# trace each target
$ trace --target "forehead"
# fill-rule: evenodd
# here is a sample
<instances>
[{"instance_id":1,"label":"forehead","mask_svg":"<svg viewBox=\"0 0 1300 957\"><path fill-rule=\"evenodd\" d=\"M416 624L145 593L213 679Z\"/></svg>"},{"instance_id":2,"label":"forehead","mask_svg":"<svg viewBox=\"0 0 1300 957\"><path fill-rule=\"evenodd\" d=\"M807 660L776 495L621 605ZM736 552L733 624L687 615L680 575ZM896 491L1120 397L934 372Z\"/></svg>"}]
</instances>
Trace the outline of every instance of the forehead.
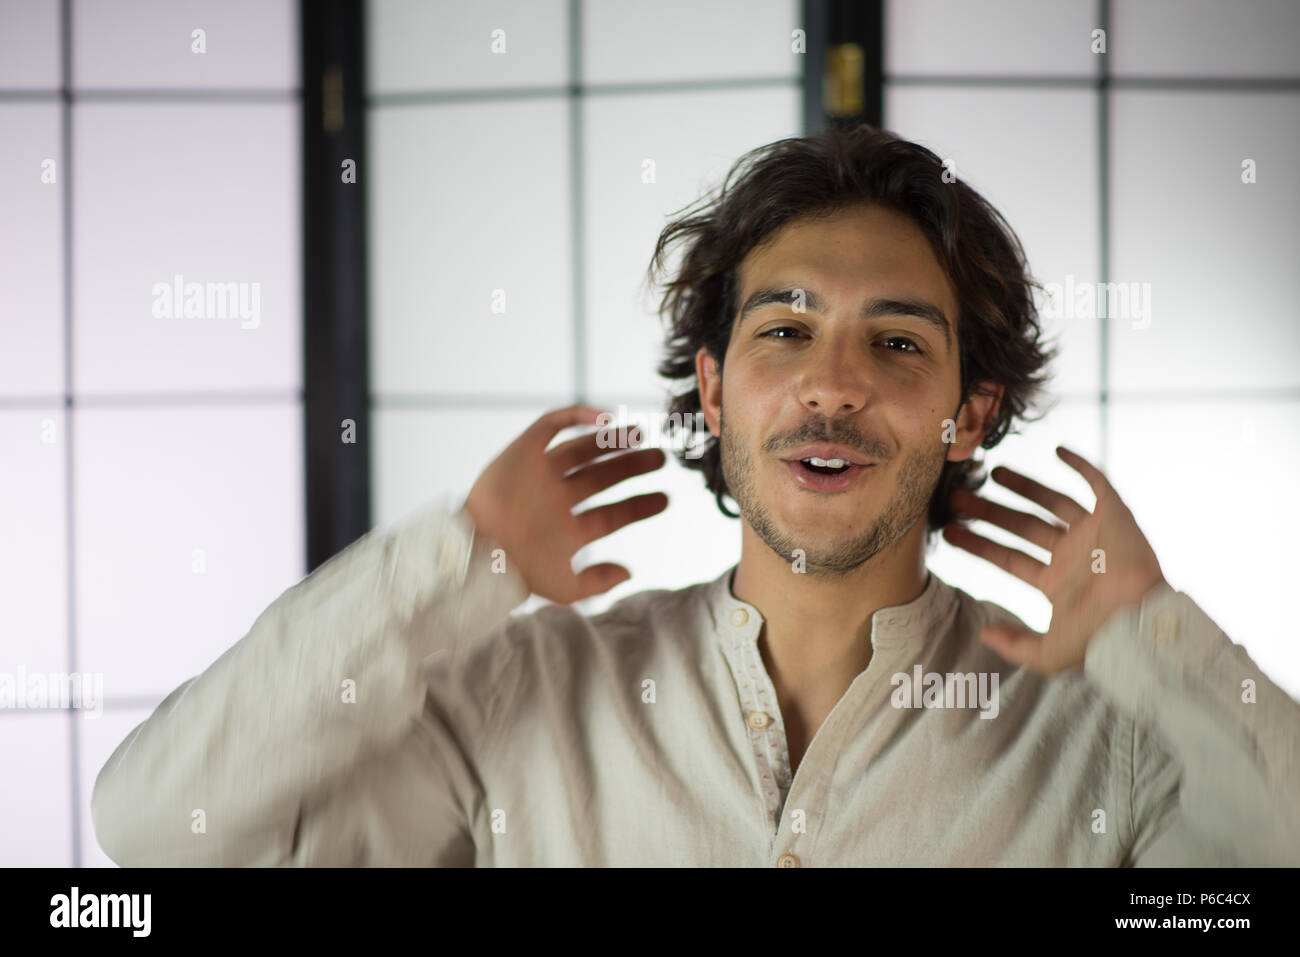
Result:
<instances>
[{"instance_id":1,"label":"forehead","mask_svg":"<svg viewBox=\"0 0 1300 957\"><path fill-rule=\"evenodd\" d=\"M867 292L910 295L929 298L938 304L956 325L956 292L921 228L908 217L878 205L856 205L827 214L793 221L774 233L745 257L738 272L737 306L754 287L774 281L805 282L832 297L858 297Z\"/></svg>"}]
</instances>

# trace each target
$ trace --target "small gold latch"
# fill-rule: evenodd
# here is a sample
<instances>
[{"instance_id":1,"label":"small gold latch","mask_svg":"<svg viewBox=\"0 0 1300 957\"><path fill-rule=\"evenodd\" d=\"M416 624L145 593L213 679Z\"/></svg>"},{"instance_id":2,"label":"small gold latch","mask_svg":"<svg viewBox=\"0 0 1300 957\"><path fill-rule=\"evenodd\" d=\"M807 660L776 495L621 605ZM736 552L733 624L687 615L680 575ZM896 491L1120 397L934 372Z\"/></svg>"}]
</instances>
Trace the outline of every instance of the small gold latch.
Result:
<instances>
[{"instance_id":1,"label":"small gold latch","mask_svg":"<svg viewBox=\"0 0 1300 957\"><path fill-rule=\"evenodd\" d=\"M322 120L324 132L332 134L339 132L343 126L344 119L342 70L337 66L331 66L324 74L322 80Z\"/></svg>"},{"instance_id":2,"label":"small gold latch","mask_svg":"<svg viewBox=\"0 0 1300 957\"><path fill-rule=\"evenodd\" d=\"M825 73L823 79L823 105L827 115L833 117L851 117L860 115L863 111L864 91L864 53L862 47L854 42L830 46L827 50Z\"/></svg>"}]
</instances>

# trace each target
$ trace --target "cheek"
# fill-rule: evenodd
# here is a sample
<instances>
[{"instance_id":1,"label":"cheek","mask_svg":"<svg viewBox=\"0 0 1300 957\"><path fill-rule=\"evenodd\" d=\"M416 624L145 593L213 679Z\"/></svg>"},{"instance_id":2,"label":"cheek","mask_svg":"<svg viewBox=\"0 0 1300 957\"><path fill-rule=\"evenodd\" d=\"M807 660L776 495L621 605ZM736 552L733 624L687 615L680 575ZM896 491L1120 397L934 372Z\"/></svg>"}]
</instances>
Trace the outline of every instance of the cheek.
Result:
<instances>
[{"instance_id":1,"label":"cheek","mask_svg":"<svg viewBox=\"0 0 1300 957\"><path fill-rule=\"evenodd\" d=\"M900 439L914 446L933 443L939 436L946 420L951 426L955 426L954 408L947 405L945 396L931 383L928 389L901 387L891 389L883 388L878 397Z\"/></svg>"},{"instance_id":2,"label":"cheek","mask_svg":"<svg viewBox=\"0 0 1300 957\"><path fill-rule=\"evenodd\" d=\"M722 401L723 412L727 418L729 428L735 427L750 432L754 425L761 425L772 420L773 412L781 403L783 393L778 382L766 379L750 370L739 371L726 375L723 380Z\"/></svg>"},{"instance_id":3,"label":"cheek","mask_svg":"<svg viewBox=\"0 0 1300 957\"><path fill-rule=\"evenodd\" d=\"M732 386L733 394L740 396L749 396L771 391L775 384L780 381L780 377L769 371L765 373L760 363L742 363L729 370L729 378L723 380Z\"/></svg>"},{"instance_id":4,"label":"cheek","mask_svg":"<svg viewBox=\"0 0 1300 957\"><path fill-rule=\"evenodd\" d=\"M922 415L898 416L886 420L889 432L885 440L894 446L893 455L895 463L904 462L913 456L920 454L930 457L951 447L956 438L956 423L951 418L946 421L944 415L937 409L932 413Z\"/></svg>"}]
</instances>

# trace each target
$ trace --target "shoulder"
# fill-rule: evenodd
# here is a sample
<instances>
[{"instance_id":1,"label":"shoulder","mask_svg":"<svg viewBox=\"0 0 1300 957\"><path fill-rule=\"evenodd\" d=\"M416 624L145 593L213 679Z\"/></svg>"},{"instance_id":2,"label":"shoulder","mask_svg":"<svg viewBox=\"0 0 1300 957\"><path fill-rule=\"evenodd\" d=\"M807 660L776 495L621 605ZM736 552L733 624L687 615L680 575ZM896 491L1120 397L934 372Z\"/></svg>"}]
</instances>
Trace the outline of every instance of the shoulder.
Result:
<instances>
[{"instance_id":1,"label":"shoulder","mask_svg":"<svg viewBox=\"0 0 1300 957\"><path fill-rule=\"evenodd\" d=\"M572 605L547 604L529 614L517 616L507 624L508 640L526 648L549 648L561 640L570 654L578 654L602 646L642 641L651 636L689 638L697 634L702 622L710 620L705 591L709 583L696 583L676 589L661 588L647 589L627 595L602 611L587 614Z\"/></svg>"},{"instance_id":2,"label":"shoulder","mask_svg":"<svg viewBox=\"0 0 1300 957\"><path fill-rule=\"evenodd\" d=\"M560 666L575 668L609 650L622 654L661 645L663 641L693 642L712 619L706 595L710 583L702 582L675 589L648 589L630 594L598 613L585 613L573 605L547 604L529 612L513 614L468 650L454 656L465 680L496 683L506 679L509 671L553 670Z\"/></svg>"},{"instance_id":3,"label":"shoulder","mask_svg":"<svg viewBox=\"0 0 1300 957\"><path fill-rule=\"evenodd\" d=\"M579 708L599 688L615 690L669 668L690 668L699 657L690 651L710 621L704 583L677 589L650 589L630 594L599 613L587 614L570 605L547 604L527 613L514 614L470 647L427 659L425 667L429 692L435 700L455 703L445 708L465 728L493 728L527 715L548 714L555 721Z\"/></svg>"}]
</instances>

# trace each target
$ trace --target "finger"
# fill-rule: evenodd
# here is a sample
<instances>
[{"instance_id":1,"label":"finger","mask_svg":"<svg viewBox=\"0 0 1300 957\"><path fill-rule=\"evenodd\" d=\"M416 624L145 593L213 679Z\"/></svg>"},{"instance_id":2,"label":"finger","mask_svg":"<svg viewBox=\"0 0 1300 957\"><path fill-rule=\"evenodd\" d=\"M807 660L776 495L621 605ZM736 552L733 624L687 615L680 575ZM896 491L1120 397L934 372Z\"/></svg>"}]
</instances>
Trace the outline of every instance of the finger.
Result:
<instances>
[{"instance_id":1,"label":"finger","mask_svg":"<svg viewBox=\"0 0 1300 957\"><path fill-rule=\"evenodd\" d=\"M624 427L616 428L609 426L600 428L595 432L575 437L546 451L547 457L563 475L597 458L622 450L636 448L642 440L641 431L636 427Z\"/></svg>"},{"instance_id":2,"label":"finger","mask_svg":"<svg viewBox=\"0 0 1300 957\"><path fill-rule=\"evenodd\" d=\"M574 601L582 600L607 591L630 578L631 574L625 567L612 563L600 563L588 567L576 574L577 586L577 596Z\"/></svg>"},{"instance_id":3,"label":"finger","mask_svg":"<svg viewBox=\"0 0 1300 957\"><path fill-rule=\"evenodd\" d=\"M580 468L565 479L571 506L629 478L650 472L662 467L666 461L665 453L656 447L627 453Z\"/></svg>"},{"instance_id":4,"label":"finger","mask_svg":"<svg viewBox=\"0 0 1300 957\"><path fill-rule=\"evenodd\" d=\"M582 425L598 425L602 415L612 414L585 404L575 404L567 407L546 412L531 424L525 432L531 441L539 444L543 450L557 434L564 429Z\"/></svg>"},{"instance_id":5,"label":"finger","mask_svg":"<svg viewBox=\"0 0 1300 957\"><path fill-rule=\"evenodd\" d=\"M1090 513L1068 496L1045 486L1009 468L1000 466L992 470L990 476L1000 484L1042 506L1071 525L1084 520Z\"/></svg>"},{"instance_id":6,"label":"finger","mask_svg":"<svg viewBox=\"0 0 1300 957\"><path fill-rule=\"evenodd\" d=\"M981 557L1041 591L1043 577L1048 569L1047 565L1018 550L996 543L957 524L951 524L943 528L943 536L950 544Z\"/></svg>"},{"instance_id":7,"label":"finger","mask_svg":"<svg viewBox=\"0 0 1300 957\"><path fill-rule=\"evenodd\" d=\"M1088 482L1098 501L1115 494L1113 487L1103 473L1091 463L1076 453L1062 446L1057 446L1056 451L1059 457L1082 475Z\"/></svg>"},{"instance_id":8,"label":"finger","mask_svg":"<svg viewBox=\"0 0 1300 957\"><path fill-rule=\"evenodd\" d=\"M963 516L986 521L1005 529L1034 544L1049 551L1055 547L1063 533L1069 529L1050 524L1037 516L1015 510L980 497L966 489L958 488L953 491L951 498L953 504Z\"/></svg>"},{"instance_id":9,"label":"finger","mask_svg":"<svg viewBox=\"0 0 1300 957\"><path fill-rule=\"evenodd\" d=\"M668 496L660 491L636 496L608 505L591 508L574 516L578 524L580 545L585 545L604 537L634 522L646 519L664 510L668 503Z\"/></svg>"},{"instance_id":10,"label":"finger","mask_svg":"<svg viewBox=\"0 0 1300 957\"><path fill-rule=\"evenodd\" d=\"M1043 643L1042 636L1007 623L992 623L985 626L980 633L980 640L991 648L1006 660L1018 665L1025 666L1038 673L1044 673L1046 668L1043 658Z\"/></svg>"}]
</instances>

